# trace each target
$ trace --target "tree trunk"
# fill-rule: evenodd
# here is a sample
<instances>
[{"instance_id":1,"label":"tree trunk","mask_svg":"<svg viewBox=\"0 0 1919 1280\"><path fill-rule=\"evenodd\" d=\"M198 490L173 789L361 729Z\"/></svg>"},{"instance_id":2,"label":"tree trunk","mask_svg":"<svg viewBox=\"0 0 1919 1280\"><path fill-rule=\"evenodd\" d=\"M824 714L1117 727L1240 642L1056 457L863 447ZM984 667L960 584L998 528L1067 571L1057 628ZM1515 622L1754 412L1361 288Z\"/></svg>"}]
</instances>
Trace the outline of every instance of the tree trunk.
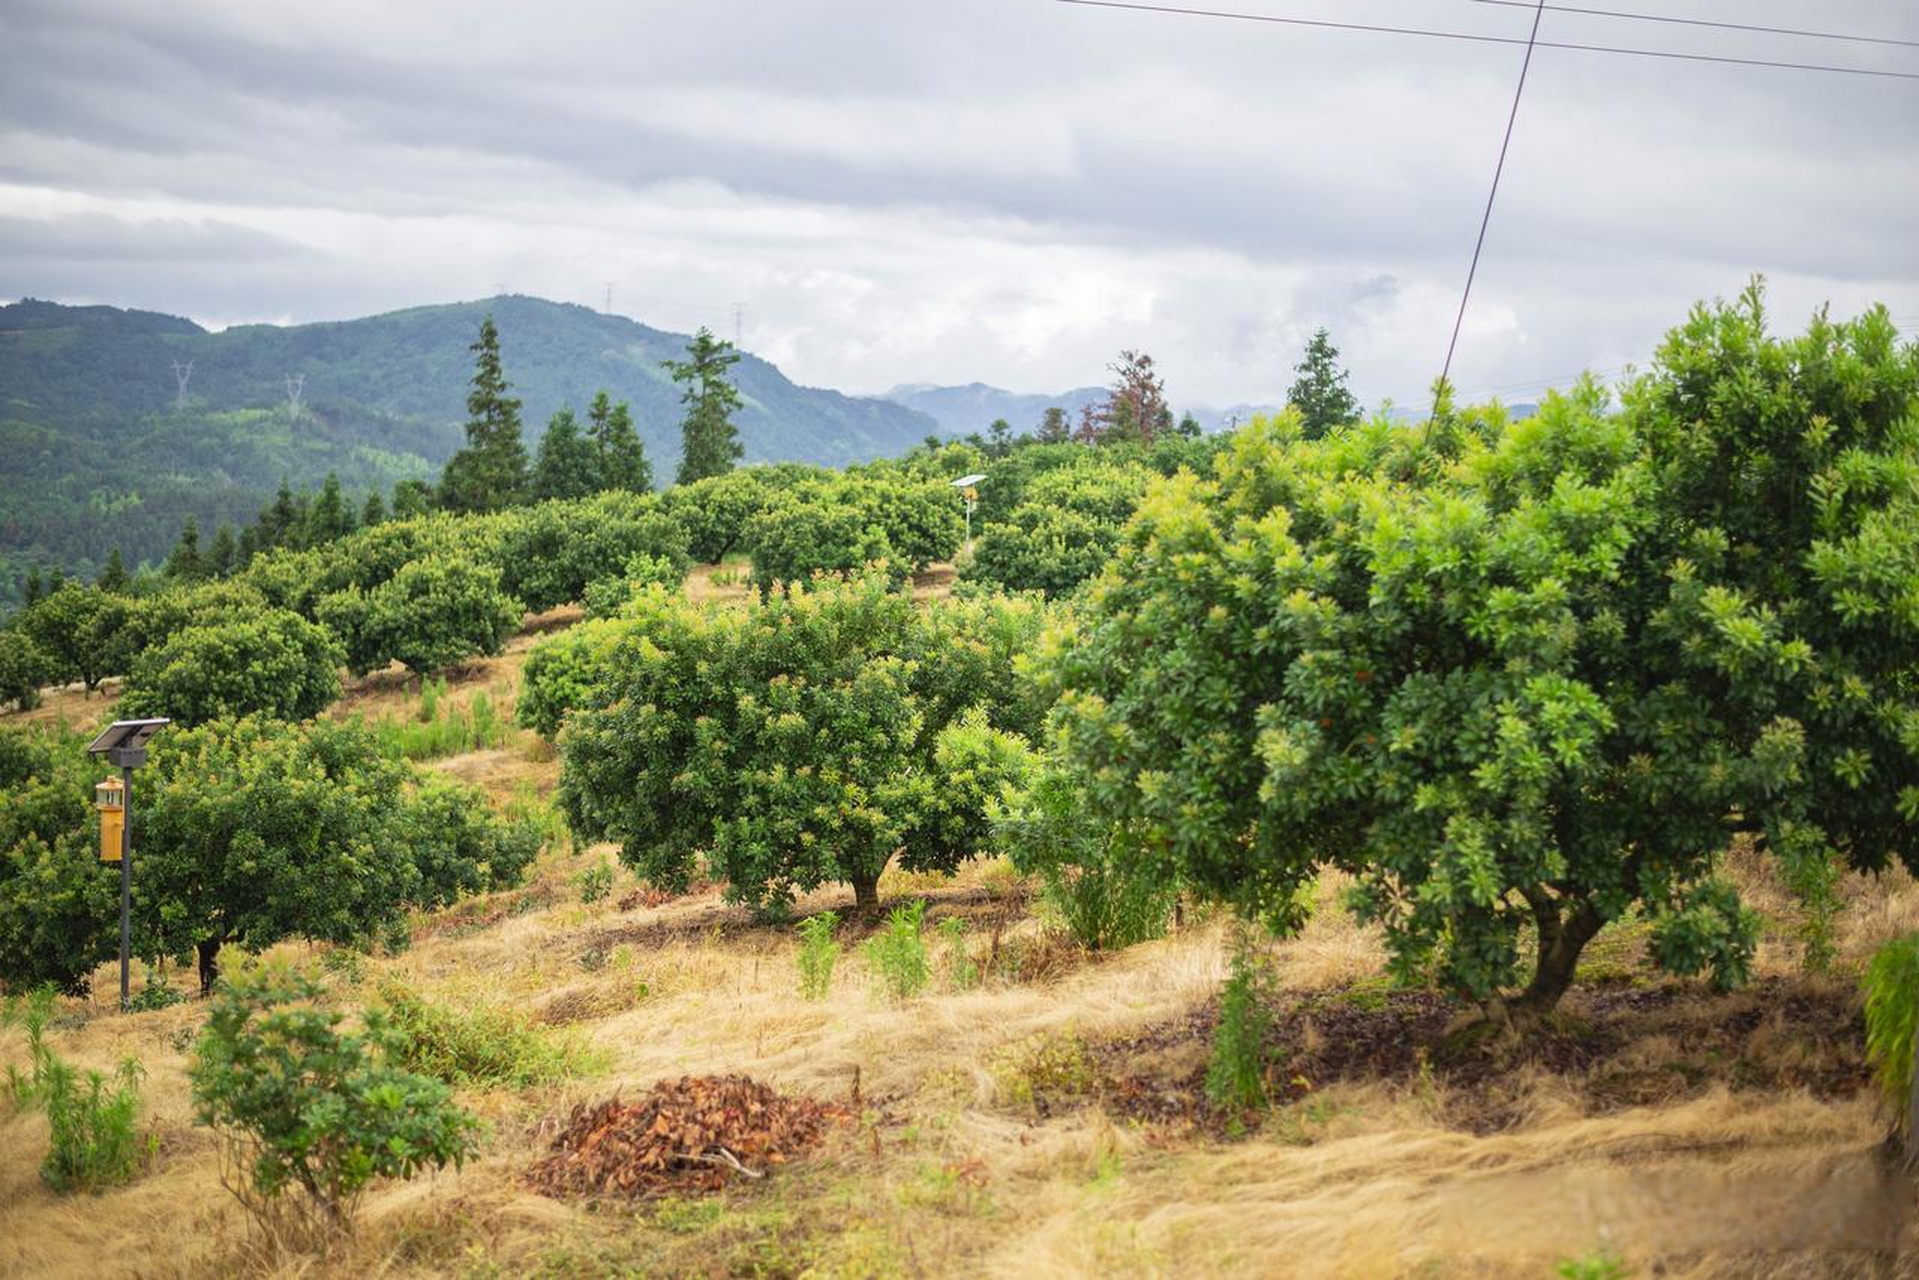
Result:
<instances>
[{"instance_id":1,"label":"tree trunk","mask_svg":"<svg viewBox=\"0 0 1919 1280\"><path fill-rule=\"evenodd\" d=\"M1538 954L1534 976L1526 990L1512 1005L1513 1011L1533 1021L1551 1013L1572 983L1582 949L1605 923L1590 903L1581 901L1562 919L1559 905L1540 891L1528 891L1525 896L1534 913L1539 935Z\"/></svg>"},{"instance_id":2,"label":"tree trunk","mask_svg":"<svg viewBox=\"0 0 1919 1280\"><path fill-rule=\"evenodd\" d=\"M203 998L210 995L218 974L218 955L222 945L222 939L212 938L196 942L195 946L200 984L200 992Z\"/></svg>"},{"instance_id":3,"label":"tree trunk","mask_svg":"<svg viewBox=\"0 0 1919 1280\"><path fill-rule=\"evenodd\" d=\"M879 903L877 892L877 874L868 875L856 873L848 877L855 893L855 909L858 914L869 917L878 914Z\"/></svg>"}]
</instances>

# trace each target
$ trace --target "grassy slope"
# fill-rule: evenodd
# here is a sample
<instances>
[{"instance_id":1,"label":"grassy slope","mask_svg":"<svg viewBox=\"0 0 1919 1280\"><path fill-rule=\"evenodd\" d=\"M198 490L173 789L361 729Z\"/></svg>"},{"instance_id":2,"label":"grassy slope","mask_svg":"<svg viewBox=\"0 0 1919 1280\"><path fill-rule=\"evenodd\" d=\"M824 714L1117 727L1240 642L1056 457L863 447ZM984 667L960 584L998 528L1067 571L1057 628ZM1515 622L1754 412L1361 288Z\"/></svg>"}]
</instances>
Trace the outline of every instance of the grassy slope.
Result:
<instances>
[{"instance_id":1,"label":"grassy slope","mask_svg":"<svg viewBox=\"0 0 1919 1280\"><path fill-rule=\"evenodd\" d=\"M1712 1275L1865 1273L1900 1243L1907 1192L1881 1179L1870 1153L1883 1128L1858 1080L1847 986L1801 979L1785 933L1767 942L1755 991L1724 998L1646 979L1578 991L1569 1006L1589 1022L1542 1062L1492 1069L1424 1070L1391 1019L1434 1014L1426 998L1382 993L1378 940L1339 912L1330 883L1313 924L1273 951L1291 1022L1286 1046L1312 1086L1275 1080L1293 1098L1238 1138L1175 1117L1203 1060L1212 999L1223 970L1221 923L1201 917L1168 938L1095 963L1046 942L1023 887L1003 864L975 864L954 882L889 875L882 894L932 898L932 914L971 914L981 949L995 917L1022 968L964 993L937 987L904 1012L879 1000L857 955L844 958L830 1004L797 998L791 931L754 928L712 891L646 907L623 871L612 901L581 906L569 880L598 850L545 853L529 887L422 920L406 955L372 961L352 1000L397 975L438 1001L515 1005L577 1029L611 1057L603 1076L556 1086L466 1095L495 1125L485 1157L460 1172L382 1188L369 1198L363 1231L323 1270L374 1275L787 1274L1542 1276L1562 1260L1611 1249L1642 1274ZM53 1197L35 1176L45 1128L38 1116L0 1118L0 1275L201 1274L248 1264L241 1221L220 1186L217 1144L190 1121L183 1051L202 1014L193 1004L123 1018L109 1014L113 975L105 968L56 1041L61 1052L100 1068L131 1052L148 1067L149 1118L163 1145L157 1170L99 1199ZM592 1212L530 1194L517 1178L543 1145L536 1128L571 1105L682 1073L743 1071L787 1089L847 1100L857 1070L866 1120L815 1158L712 1199ZM1904 880L1850 884L1841 953L1854 969L1878 938L1919 923L1919 889ZM527 786L550 791L558 768L525 739L438 765L506 796ZM1084 1048L1086 1071L1038 1079L1016 1065L1036 1042ZM347 707L373 717L407 714L412 695L378 679L353 691ZM511 681L528 641L458 679L454 699ZM1596 974L1620 969L1639 942L1627 928L1598 948ZM1784 922L1790 911L1755 867L1737 867L1759 902ZM105 710L60 694L41 715ZM834 890L802 902L801 910L845 906ZM266 1270L305 1271L311 1261L279 1259Z\"/></svg>"}]
</instances>

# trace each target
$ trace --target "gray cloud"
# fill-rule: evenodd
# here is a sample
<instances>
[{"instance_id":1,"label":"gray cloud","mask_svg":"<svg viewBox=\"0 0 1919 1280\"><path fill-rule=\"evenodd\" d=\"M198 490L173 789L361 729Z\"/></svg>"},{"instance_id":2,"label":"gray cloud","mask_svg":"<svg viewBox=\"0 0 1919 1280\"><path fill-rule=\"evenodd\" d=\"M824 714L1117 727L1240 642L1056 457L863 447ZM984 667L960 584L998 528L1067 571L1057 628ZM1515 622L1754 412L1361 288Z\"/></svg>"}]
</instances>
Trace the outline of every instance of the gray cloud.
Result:
<instances>
[{"instance_id":1,"label":"gray cloud","mask_svg":"<svg viewBox=\"0 0 1919 1280\"><path fill-rule=\"evenodd\" d=\"M288 11L238 0L190 0L164 9L113 0L17 0L0 13L0 280L8 292L152 306L209 321L326 318L508 288L597 304L613 281L615 308L657 325L730 327L734 301L745 303L747 343L807 382L871 389L902 381L986 381L1041 390L1097 380L1119 346L1152 349L1178 396L1221 402L1275 398L1306 335L1330 325L1367 397L1420 394L1442 356L1518 61L1516 49L1075 8L1036 0L672 4L342 3ZM1884 299L1898 315L1919 315L1919 261L1911 212L1919 195L1918 84L1546 52L1534 69L1456 373L1468 389L1494 389L1643 358L1690 302L1769 273L1781 317ZM1264 11L1509 34L1525 25L1513 11L1427 0L1291 0ZM1629 28L1553 13L1548 35L1753 56L1808 56L1803 43L1717 32ZM1820 7L1818 24L1919 38L1919 17L1897 0L1840 0ZM1917 68L1881 50L1813 46L1818 58ZM1808 22L1788 0L1754 0L1740 20Z\"/></svg>"}]
</instances>

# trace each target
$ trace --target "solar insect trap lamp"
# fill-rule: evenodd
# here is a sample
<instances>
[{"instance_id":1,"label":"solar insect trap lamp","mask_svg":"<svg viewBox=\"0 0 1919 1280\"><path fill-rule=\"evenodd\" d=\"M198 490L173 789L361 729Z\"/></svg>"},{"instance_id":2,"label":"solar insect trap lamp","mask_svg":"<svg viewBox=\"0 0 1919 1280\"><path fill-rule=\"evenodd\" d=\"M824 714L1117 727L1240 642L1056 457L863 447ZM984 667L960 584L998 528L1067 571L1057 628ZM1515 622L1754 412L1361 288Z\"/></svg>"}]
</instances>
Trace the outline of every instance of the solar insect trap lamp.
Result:
<instances>
[{"instance_id":1,"label":"solar insect trap lamp","mask_svg":"<svg viewBox=\"0 0 1919 1280\"><path fill-rule=\"evenodd\" d=\"M984 473L973 473L948 482L961 492L965 505L966 529L965 545L970 551L971 545L971 519L976 508L978 496L977 485L987 478Z\"/></svg>"},{"instance_id":2,"label":"solar insect trap lamp","mask_svg":"<svg viewBox=\"0 0 1919 1280\"><path fill-rule=\"evenodd\" d=\"M172 722L165 718L117 721L100 734L87 749L91 756L105 756L108 763L120 769L120 778L110 776L96 786L96 805L101 821L101 862L119 863L121 883L120 959L120 991L122 1011L129 1006L130 911L132 847L131 823L133 770L146 762L146 744L158 730Z\"/></svg>"}]
</instances>

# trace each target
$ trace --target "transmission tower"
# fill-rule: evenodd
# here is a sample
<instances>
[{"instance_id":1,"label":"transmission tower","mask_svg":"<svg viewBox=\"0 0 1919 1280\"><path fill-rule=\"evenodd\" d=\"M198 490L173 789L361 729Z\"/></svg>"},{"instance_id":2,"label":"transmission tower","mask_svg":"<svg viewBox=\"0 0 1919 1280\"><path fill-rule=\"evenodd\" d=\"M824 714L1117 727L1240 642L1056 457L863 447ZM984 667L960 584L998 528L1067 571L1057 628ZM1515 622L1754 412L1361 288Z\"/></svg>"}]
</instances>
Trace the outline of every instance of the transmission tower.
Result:
<instances>
[{"instance_id":1,"label":"transmission tower","mask_svg":"<svg viewBox=\"0 0 1919 1280\"><path fill-rule=\"evenodd\" d=\"M304 386L304 373L293 375L287 375L285 380L290 420L299 420L302 409Z\"/></svg>"},{"instance_id":2,"label":"transmission tower","mask_svg":"<svg viewBox=\"0 0 1919 1280\"><path fill-rule=\"evenodd\" d=\"M175 360L171 366L176 382L176 392L175 409L177 413L183 409L188 384L195 364L190 360L183 362Z\"/></svg>"}]
</instances>

